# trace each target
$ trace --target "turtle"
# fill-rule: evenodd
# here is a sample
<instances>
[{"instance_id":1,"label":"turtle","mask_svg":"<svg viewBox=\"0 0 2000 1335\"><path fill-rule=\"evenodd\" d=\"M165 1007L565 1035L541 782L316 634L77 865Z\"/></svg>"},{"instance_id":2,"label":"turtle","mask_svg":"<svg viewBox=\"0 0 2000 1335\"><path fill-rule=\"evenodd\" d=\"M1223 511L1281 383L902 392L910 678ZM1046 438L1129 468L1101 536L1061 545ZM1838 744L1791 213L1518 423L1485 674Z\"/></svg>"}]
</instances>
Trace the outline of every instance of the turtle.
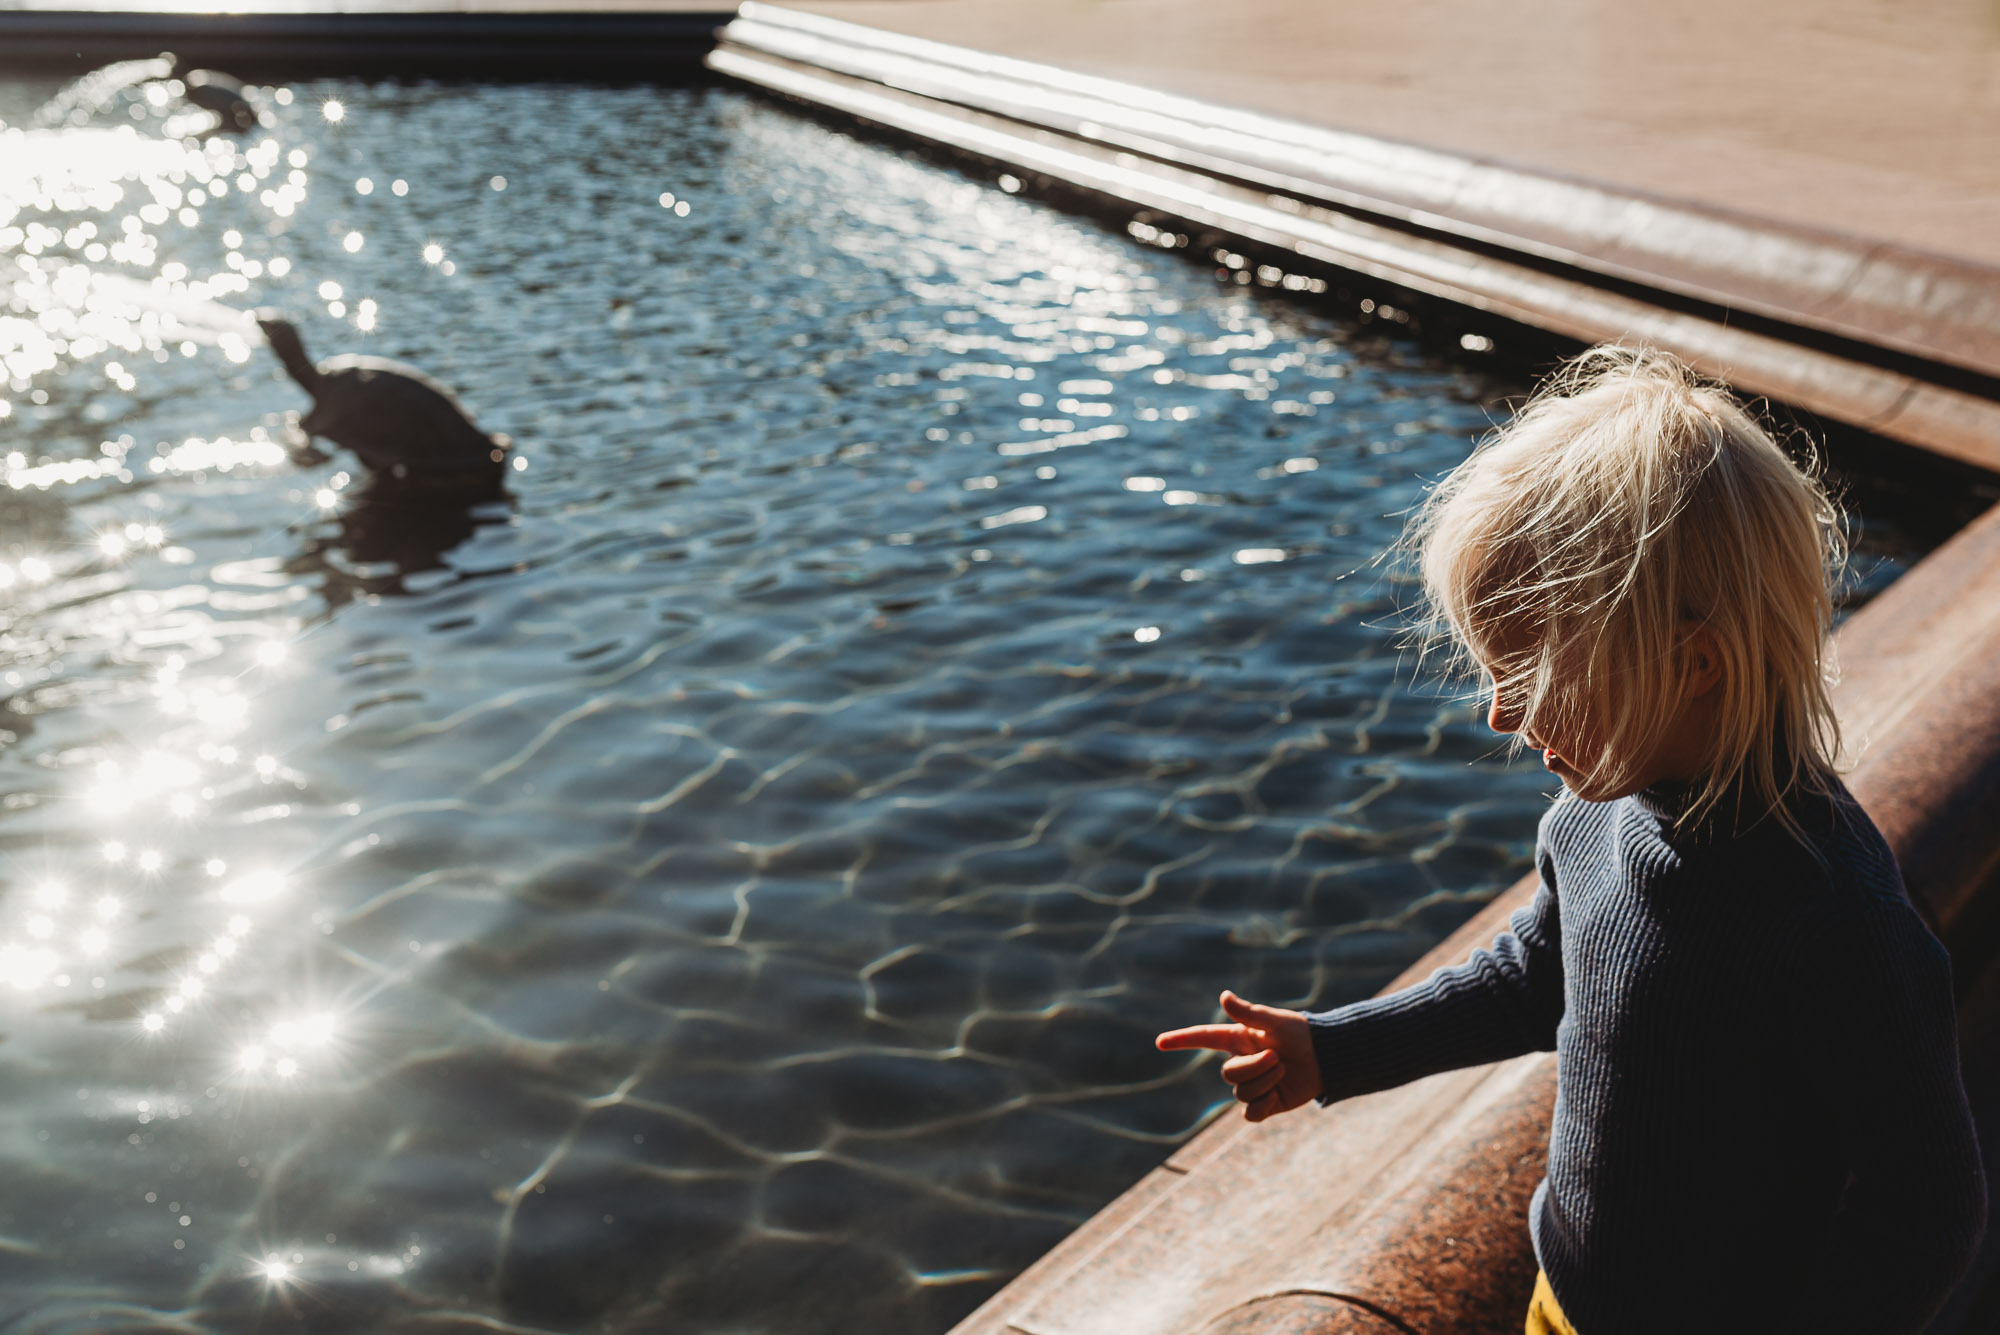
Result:
<instances>
[{"instance_id":1,"label":"turtle","mask_svg":"<svg viewBox=\"0 0 2000 1335\"><path fill-rule=\"evenodd\" d=\"M295 327L279 315L258 315L258 325L291 378L313 397L313 407L297 424L308 437L322 437L350 450L375 474L397 479L440 482L474 481L503 473L510 441L479 430L451 391L415 367L382 357L347 353L313 364ZM315 452L300 457L313 462Z\"/></svg>"},{"instance_id":2,"label":"turtle","mask_svg":"<svg viewBox=\"0 0 2000 1335\"><path fill-rule=\"evenodd\" d=\"M256 128L260 122L259 113L246 96L242 82L227 74L209 69L191 69L180 74L185 100L191 104L214 113L219 118L221 130L240 132Z\"/></svg>"}]
</instances>

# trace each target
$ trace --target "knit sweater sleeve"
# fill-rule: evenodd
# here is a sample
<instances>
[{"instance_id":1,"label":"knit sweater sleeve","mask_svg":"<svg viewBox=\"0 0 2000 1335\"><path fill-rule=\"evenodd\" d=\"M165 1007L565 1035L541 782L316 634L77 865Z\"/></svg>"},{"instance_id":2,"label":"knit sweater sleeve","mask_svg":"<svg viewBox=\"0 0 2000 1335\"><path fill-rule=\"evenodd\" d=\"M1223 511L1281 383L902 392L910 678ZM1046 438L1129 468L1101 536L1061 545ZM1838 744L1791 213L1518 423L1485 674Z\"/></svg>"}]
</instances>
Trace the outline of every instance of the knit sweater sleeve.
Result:
<instances>
[{"instance_id":1,"label":"knit sweater sleeve","mask_svg":"<svg viewBox=\"0 0 2000 1335\"><path fill-rule=\"evenodd\" d=\"M1923 1330L1969 1265L1983 1230L1987 1204L1978 1144L1961 1080L1948 956L1905 900L1881 896L1814 929L1800 963L1804 978L1819 983L1792 987L1792 1022L1813 1096L1833 1120L1850 1181L1793 1328L1829 1334L1912 1335Z\"/></svg>"},{"instance_id":2,"label":"knit sweater sleeve","mask_svg":"<svg viewBox=\"0 0 2000 1335\"><path fill-rule=\"evenodd\" d=\"M1307 1017L1323 1086L1322 1104L1393 1087L1438 1072L1497 1061L1535 1050L1553 1050L1564 1005L1559 906L1551 859L1545 847L1537 851L1541 884L1530 906L1513 914L1509 930L1459 965L1435 971L1426 981L1400 991Z\"/></svg>"}]
</instances>

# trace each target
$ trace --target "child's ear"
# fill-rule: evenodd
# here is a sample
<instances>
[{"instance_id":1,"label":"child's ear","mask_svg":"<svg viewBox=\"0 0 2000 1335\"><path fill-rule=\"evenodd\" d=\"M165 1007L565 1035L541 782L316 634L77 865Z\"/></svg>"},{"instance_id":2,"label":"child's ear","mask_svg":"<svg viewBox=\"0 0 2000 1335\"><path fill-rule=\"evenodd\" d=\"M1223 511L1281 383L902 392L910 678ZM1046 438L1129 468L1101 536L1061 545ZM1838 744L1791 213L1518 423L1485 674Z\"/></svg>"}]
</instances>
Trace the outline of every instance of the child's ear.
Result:
<instances>
[{"instance_id":1,"label":"child's ear","mask_svg":"<svg viewBox=\"0 0 2000 1335\"><path fill-rule=\"evenodd\" d=\"M1720 683L1723 673L1723 659L1718 638L1707 624L1697 624L1687 634L1683 644L1683 677L1687 698L1697 698L1710 692Z\"/></svg>"}]
</instances>

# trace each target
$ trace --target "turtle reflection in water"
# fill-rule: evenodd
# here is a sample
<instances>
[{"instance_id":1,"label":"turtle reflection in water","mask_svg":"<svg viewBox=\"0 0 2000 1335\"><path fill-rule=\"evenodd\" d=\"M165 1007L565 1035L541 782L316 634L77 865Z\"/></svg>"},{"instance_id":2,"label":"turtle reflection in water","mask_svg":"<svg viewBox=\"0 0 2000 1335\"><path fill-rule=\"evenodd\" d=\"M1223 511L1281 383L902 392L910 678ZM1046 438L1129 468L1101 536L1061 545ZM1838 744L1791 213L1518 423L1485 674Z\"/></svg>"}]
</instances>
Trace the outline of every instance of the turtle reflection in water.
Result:
<instances>
[{"instance_id":1,"label":"turtle reflection in water","mask_svg":"<svg viewBox=\"0 0 2000 1335\"><path fill-rule=\"evenodd\" d=\"M454 567L446 556L483 526L507 523L514 500L497 472L484 482L432 486L376 475L343 496L335 526L316 525L303 550L285 562L289 573L321 575L320 591L331 609L361 596L397 596L412 592L405 582L412 576Z\"/></svg>"},{"instance_id":2,"label":"turtle reflection in water","mask_svg":"<svg viewBox=\"0 0 2000 1335\"><path fill-rule=\"evenodd\" d=\"M327 458L310 444L310 437L324 438L351 451L376 477L455 488L495 482L503 473L510 441L481 431L448 389L415 368L386 358L348 353L313 364L294 325L279 316L263 315L257 321L289 375L314 398L313 407L297 424L308 440L294 448L294 459L311 464Z\"/></svg>"}]
</instances>

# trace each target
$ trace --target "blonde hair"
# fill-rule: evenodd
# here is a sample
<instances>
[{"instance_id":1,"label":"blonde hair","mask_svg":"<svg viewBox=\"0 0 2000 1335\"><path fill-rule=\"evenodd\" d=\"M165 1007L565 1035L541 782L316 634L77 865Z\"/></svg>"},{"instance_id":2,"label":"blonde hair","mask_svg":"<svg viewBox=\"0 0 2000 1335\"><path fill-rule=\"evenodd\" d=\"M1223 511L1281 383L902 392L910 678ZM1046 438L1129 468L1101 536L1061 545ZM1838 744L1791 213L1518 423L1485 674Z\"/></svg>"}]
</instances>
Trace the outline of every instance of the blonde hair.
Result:
<instances>
[{"instance_id":1,"label":"blonde hair","mask_svg":"<svg viewBox=\"0 0 2000 1335\"><path fill-rule=\"evenodd\" d=\"M1834 774L1840 734L1827 689L1832 578L1846 555L1840 514L1820 482L1792 459L1736 398L1659 350L1601 345L1572 360L1429 494L1404 535L1421 566L1425 624L1463 666L1485 665L1525 706L1522 729L1588 716L1602 740L1601 755L1567 759L1610 781L1629 783L1679 707L1690 633L1705 626L1720 657L1716 738L1681 820L1683 829L1705 817L1734 787L1740 824L1772 816L1796 835L1786 799L1798 789L1826 792Z\"/></svg>"}]
</instances>

